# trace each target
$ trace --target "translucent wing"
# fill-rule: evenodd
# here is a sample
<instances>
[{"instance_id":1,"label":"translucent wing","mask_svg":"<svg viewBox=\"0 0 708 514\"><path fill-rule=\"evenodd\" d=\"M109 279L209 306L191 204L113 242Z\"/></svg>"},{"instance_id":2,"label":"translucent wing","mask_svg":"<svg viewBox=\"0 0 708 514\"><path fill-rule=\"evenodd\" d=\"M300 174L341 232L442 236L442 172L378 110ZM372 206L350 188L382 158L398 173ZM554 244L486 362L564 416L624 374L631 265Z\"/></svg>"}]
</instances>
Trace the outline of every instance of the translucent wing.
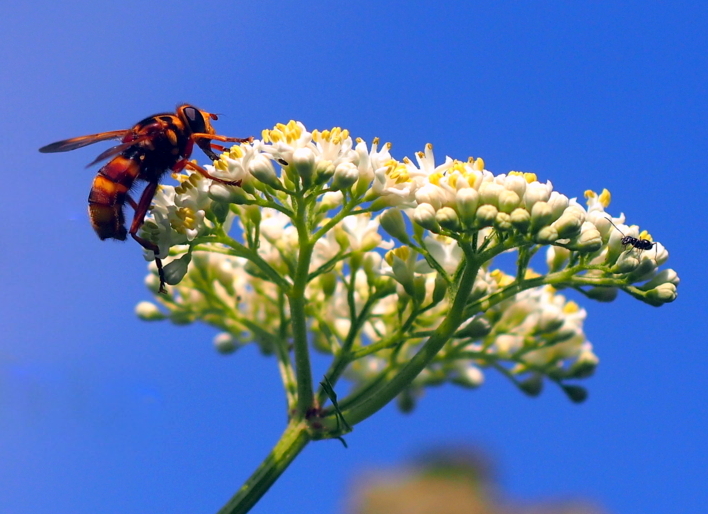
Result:
<instances>
[{"instance_id":1,"label":"translucent wing","mask_svg":"<svg viewBox=\"0 0 708 514\"><path fill-rule=\"evenodd\" d=\"M39 149L40 152L45 153L52 153L69 151L76 149L98 142L111 139L122 139L130 130L120 130L105 132L63 140L45 146Z\"/></svg>"},{"instance_id":2,"label":"translucent wing","mask_svg":"<svg viewBox=\"0 0 708 514\"><path fill-rule=\"evenodd\" d=\"M152 137L149 135L145 135L137 138L131 141L117 145L108 149L100 154L98 157L86 166L89 167L99 162L119 154L123 152L133 146L143 141L150 139Z\"/></svg>"}]
</instances>

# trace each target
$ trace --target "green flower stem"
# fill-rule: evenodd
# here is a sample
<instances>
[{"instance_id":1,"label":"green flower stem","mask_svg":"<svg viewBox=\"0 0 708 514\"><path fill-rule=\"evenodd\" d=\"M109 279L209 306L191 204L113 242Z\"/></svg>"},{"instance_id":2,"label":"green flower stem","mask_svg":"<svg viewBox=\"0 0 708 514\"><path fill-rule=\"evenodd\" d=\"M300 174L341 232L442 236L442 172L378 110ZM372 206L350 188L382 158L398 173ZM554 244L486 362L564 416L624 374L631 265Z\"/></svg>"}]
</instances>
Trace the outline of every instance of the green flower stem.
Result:
<instances>
[{"instance_id":1,"label":"green flower stem","mask_svg":"<svg viewBox=\"0 0 708 514\"><path fill-rule=\"evenodd\" d=\"M378 390L388 377L396 369L386 369L386 370L364 384L339 402L338 403L341 412L361 403L367 399L376 390ZM329 407L323 410L323 416L328 416L334 412L333 408Z\"/></svg>"},{"instance_id":2,"label":"green flower stem","mask_svg":"<svg viewBox=\"0 0 708 514\"><path fill-rule=\"evenodd\" d=\"M471 292L482 261L477 260L471 246L467 244L460 244L465 254L465 266L455 296L453 303L446 317L432 335L423 345L419 351L407 362L393 378L376 391L365 401L343 412L344 417L352 426L367 418L385 406L391 401L410 384L434 357L455 332L463 321L463 313L465 305Z\"/></svg>"},{"instance_id":3,"label":"green flower stem","mask_svg":"<svg viewBox=\"0 0 708 514\"><path fill-rule=\"evenodd\" d=\"M316 231L312 238L313 241L316 241L322 237L330 230L336 226L340 221L349 215L354 214L352 211L356 204L353 200L344 205L340 211L336 213L334 217L327 221L327 223Z\"/></svg>"},{"instance_id":4,"label":"green flower stem","mask_svg":"<svg viewBox=\"0 0 708 514\"><path fill-rule=\"evenodd\" d=\"M453 282L450 276L445 270L429 252L425 246L424 242L422 237L416 236L415 238L419 245L411 244L409 246L423 256L428 264L432 268L445 280L447 284L451 284Z\"/></svg>"},{"instance_id":5,"label":"green flower stem","mask_svg":"<svg viewBox=\"0 0 708 514\"><path fill-rule=\"evenodd\" d=\"M285 206L271 200L263 200L257 199L253 202L249 202L250 205L258 205L259 207L275 209L289 217L293 217L293 212Z\"/></svg>"},{"instance_id":6,"label":"green flower stem","mask_svg":"<svg viewBox=\"0 0 708 514\"><path fill-rule=\"evenodd\" d=\"M349 363L353 360L351 357L351 349L357 335L367 320L373 307L380 298L380 296L374 293L367 301L359 314L353 314L355 320L352 324L345 340L339 352L333 361L325 375L329 380L331 385L334 386ZM320 387L318 397L321 404L327 396L324 389Z\"/></svg>"},{"instance_id":7,"label":"green flower stem","mask_svg":"<svg viewBox=\"0 0 708 514\"><path fill-rule=\"evenodd\" d=\"M330 259L320 266L314 271L309 274L308 278L308 282L311 281L322 274L330 271L334 268L337 263L351 257L352 252L345 253L340 251L337 255Z\"/></svg>"},{"instance_id":8,"label":"green flower stem","mask_svg":"<svg viewBox=\"0 0 708 514\"><path fill-rule=\"evenodd\" d=\"M192 243L196 250L202 249L197 247L197 245L201 246L202 244L215 243L226 245L229 249L225 251L214 246L210 246L203 249L209 251L219 253L224 253L247 259L257 266L267 276L282 289L286 292L290 287L289 282L285 279L253 250L247 247L223 233L218 236L208 236L197 238Z\"/></svg>"},{"instance_id":9,"label":"green flower stem","mask_svg":"<svg viewBox=\"0 0 708 514\"><path fill-rule=\"evenodd\" d=\"M245 514L253 507L275 482L306 445L310 440L306 424L299 422L291 422L271 452L236 494L219 510L217 514Z\"/></svg>"},{"instance_id":10,"label":"green flower stem","mask_svg":"<svg viewBox=\"0 0 708 514\"><path fill-rule=\"evenodd\" d=\"M298 233L299 250L293 285L291 289L287 294L289 300L295 358L298 394L297 413L299 419L304 419L310 410L314 407L313 402L314 397L307 332L306 303L305 291L308 281L310 263L314 246L310 241L309 232L307 226L307 208L306 201L300 197L295 197L297 204L296 216L292 219Z\"/></svg>"},{"instance_id":11,"label":"green flower stem","mask_svg":"<svg viewBox=\"0 0 708 514\"><path fill-rule=\"evenodd\" d=\"M286 392L288 411L290 413L296 411L297 401L297 381L288 350L288 337L289 320L285 311L285 297L281 290L278 295L278 304L280 316L279 337L276 346L276 350L282 382Z\"/></svg>"},{"instance_id":12,"label":"green flower stem","mask_svg":"<svg viewBox=\"0 0 708 514\"><path fill-rule=\"evenodd\" d=\"M543 285L564 286L570 287L583 285L615 287L623 287L627 285L621 280L612 278L591 277L577 276L576 273L587 270L583 267L579 266L574 268L529 279L525 279L522 283L516 281L501 290L490 295L467 306L465 310L465 316L470 317L480 312L484 312L500 302L513 296L522 291Z\"/></svg>"}]
</instances>

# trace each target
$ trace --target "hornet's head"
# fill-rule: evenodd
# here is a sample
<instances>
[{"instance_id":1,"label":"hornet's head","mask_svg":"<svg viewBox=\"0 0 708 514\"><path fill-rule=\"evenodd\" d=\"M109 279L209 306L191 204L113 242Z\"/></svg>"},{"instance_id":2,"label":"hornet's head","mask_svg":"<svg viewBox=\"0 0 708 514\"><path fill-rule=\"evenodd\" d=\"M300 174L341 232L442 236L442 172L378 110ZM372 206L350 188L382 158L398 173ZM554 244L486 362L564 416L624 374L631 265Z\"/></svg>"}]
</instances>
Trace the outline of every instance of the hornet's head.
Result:
<instances>
[{"instance_id":1,"label":"hornet's head","mask_svg":"<svg viewBox=\"0 0 708 514\"><path fill-rule=\"evenodd\" d=\"M211 124L211 120L217 120L219 116L201 110L196 107L189 104L185 104L178 106L176 114L181 119L191 134L215 134L215 131ZM212 151L209 139L197 139L196 143L210 159L215 160L219 157Z\"/></svg>"}]
</instances>

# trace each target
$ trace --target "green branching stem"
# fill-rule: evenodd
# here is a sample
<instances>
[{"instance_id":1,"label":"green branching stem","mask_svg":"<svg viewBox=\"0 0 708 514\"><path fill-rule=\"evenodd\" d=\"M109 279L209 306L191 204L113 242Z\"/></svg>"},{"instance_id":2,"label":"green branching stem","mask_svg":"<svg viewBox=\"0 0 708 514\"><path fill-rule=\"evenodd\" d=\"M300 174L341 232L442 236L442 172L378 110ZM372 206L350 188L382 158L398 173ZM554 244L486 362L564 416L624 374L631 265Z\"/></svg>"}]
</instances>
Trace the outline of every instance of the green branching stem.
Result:
<instances>
[{"instance_id":1,"label":"green branching stem","mask_svg":"<svg viewBox=\"0 0 708 514\"><path fill-rule=\"evenodd\" d=\"M355 321L352 324L340 351L325 374L325 376L333 386L338 380L348 364L353 360L351 350L353 344L356 338L364 324L369 317L371 310L381 297L374 292L369 298L359 313L354 316ZM320 388L318 397L320 402L324 401L326 394L323 388Z\"/></svg>"},{"instance_id":2,"label":"green branching stem","mask_svg":"<svg viewBox=\"0 0 708 514\"><path fill-rule=\"evenodd\" d=\"M466 302L472 290L481 262L467 242L460 245L465 253L465 260L464 269L458 285L454 300L446 317L431 336L414 356L388 381L377 390L373 392L367 400L346 410L342 414L349 423L353 425L367 418L385 406L407 387L435 356L458 328L464 319L463 314Z\"/></svg>"},{"instance_id":3,"label":"green branching stem","mask_svg":"<svg viewBox=\"0 0 708 514\"><path fill-rule=\"evenodd\" d=\"M356 205L354 201L352 201L343 206L341 210L332 218L329 220L313 234L312 239L314 241L316 241L322 237L330 230L336 226L340 221L349 215L353 214L352 211Z\"/></svg>"},{"instance_id":4,"label":"green branching stem","mask_svg":"<svg viewBox=\"0 0 708 514\"><path fill-rule=\"evenodd\" d=\"M234 256L246 258L259 268L271 281L280 287L283 291L287 291L290 287L289 282L285 279L262 258L258 254L255 250L249 248L225 234L215 236L213 235L195 239L193 245L200 245L210 243L219 243L227 246L230 251L218 253L227 253ZM216 249L210 246L208 251L213 251Z\"/></svg>"},{"instance_id":5,"label":"green branching stem","mask_svg":"<svg viewBox=\"0 0 708 514\"><path fill-rule=\"evenodd\" d=\"M280 439L271 452L241 488L217 514L244 514L250 510L268 490L290 464L308 443L310 439L305 423L292 421L287 427Z\"/></svg>"},{"instance_id":6,"label":"green branching stem","mask_svg":"<svg viewBox=\"0 0 708 514\"><path fill-rule=\"evenodd\" d=\"M297 409L297 419L304 419L307 414L313 407L314 398L308 341L306 314L306 301L305 292L309 276L309 267L314 246L311 242L310 235L307 225L307 203L302 197L296 197L297 211L293 221L298 233L299 251L293 285L287 295L289 300L295 358L298 396Z\"/></svg>"}]
</instances>

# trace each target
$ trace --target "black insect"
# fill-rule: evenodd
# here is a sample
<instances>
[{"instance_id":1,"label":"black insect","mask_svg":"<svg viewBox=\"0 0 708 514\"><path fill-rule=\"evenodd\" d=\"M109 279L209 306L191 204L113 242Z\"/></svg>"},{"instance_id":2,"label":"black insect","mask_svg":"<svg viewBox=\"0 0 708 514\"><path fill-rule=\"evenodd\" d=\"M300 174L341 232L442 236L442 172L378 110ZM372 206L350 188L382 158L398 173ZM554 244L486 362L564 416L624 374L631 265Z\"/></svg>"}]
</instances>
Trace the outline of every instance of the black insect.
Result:
<instances>
[{"instance_id":1,"label":"black insect","mask_svg":"<svg viewBox=\"0 0 708 514\"><path fill-rule=\"evenodd\" d=\"M655 242L645 239L641 239L630 236L626 236L612 221L610 218L606 218L622 235L621 244L625 247L628 245L641 251L649 250L659 244ZM656 248L655 253L655 259L656 257L656 252L658 252L658 248Z\"/></svg>"}]
</instances>

